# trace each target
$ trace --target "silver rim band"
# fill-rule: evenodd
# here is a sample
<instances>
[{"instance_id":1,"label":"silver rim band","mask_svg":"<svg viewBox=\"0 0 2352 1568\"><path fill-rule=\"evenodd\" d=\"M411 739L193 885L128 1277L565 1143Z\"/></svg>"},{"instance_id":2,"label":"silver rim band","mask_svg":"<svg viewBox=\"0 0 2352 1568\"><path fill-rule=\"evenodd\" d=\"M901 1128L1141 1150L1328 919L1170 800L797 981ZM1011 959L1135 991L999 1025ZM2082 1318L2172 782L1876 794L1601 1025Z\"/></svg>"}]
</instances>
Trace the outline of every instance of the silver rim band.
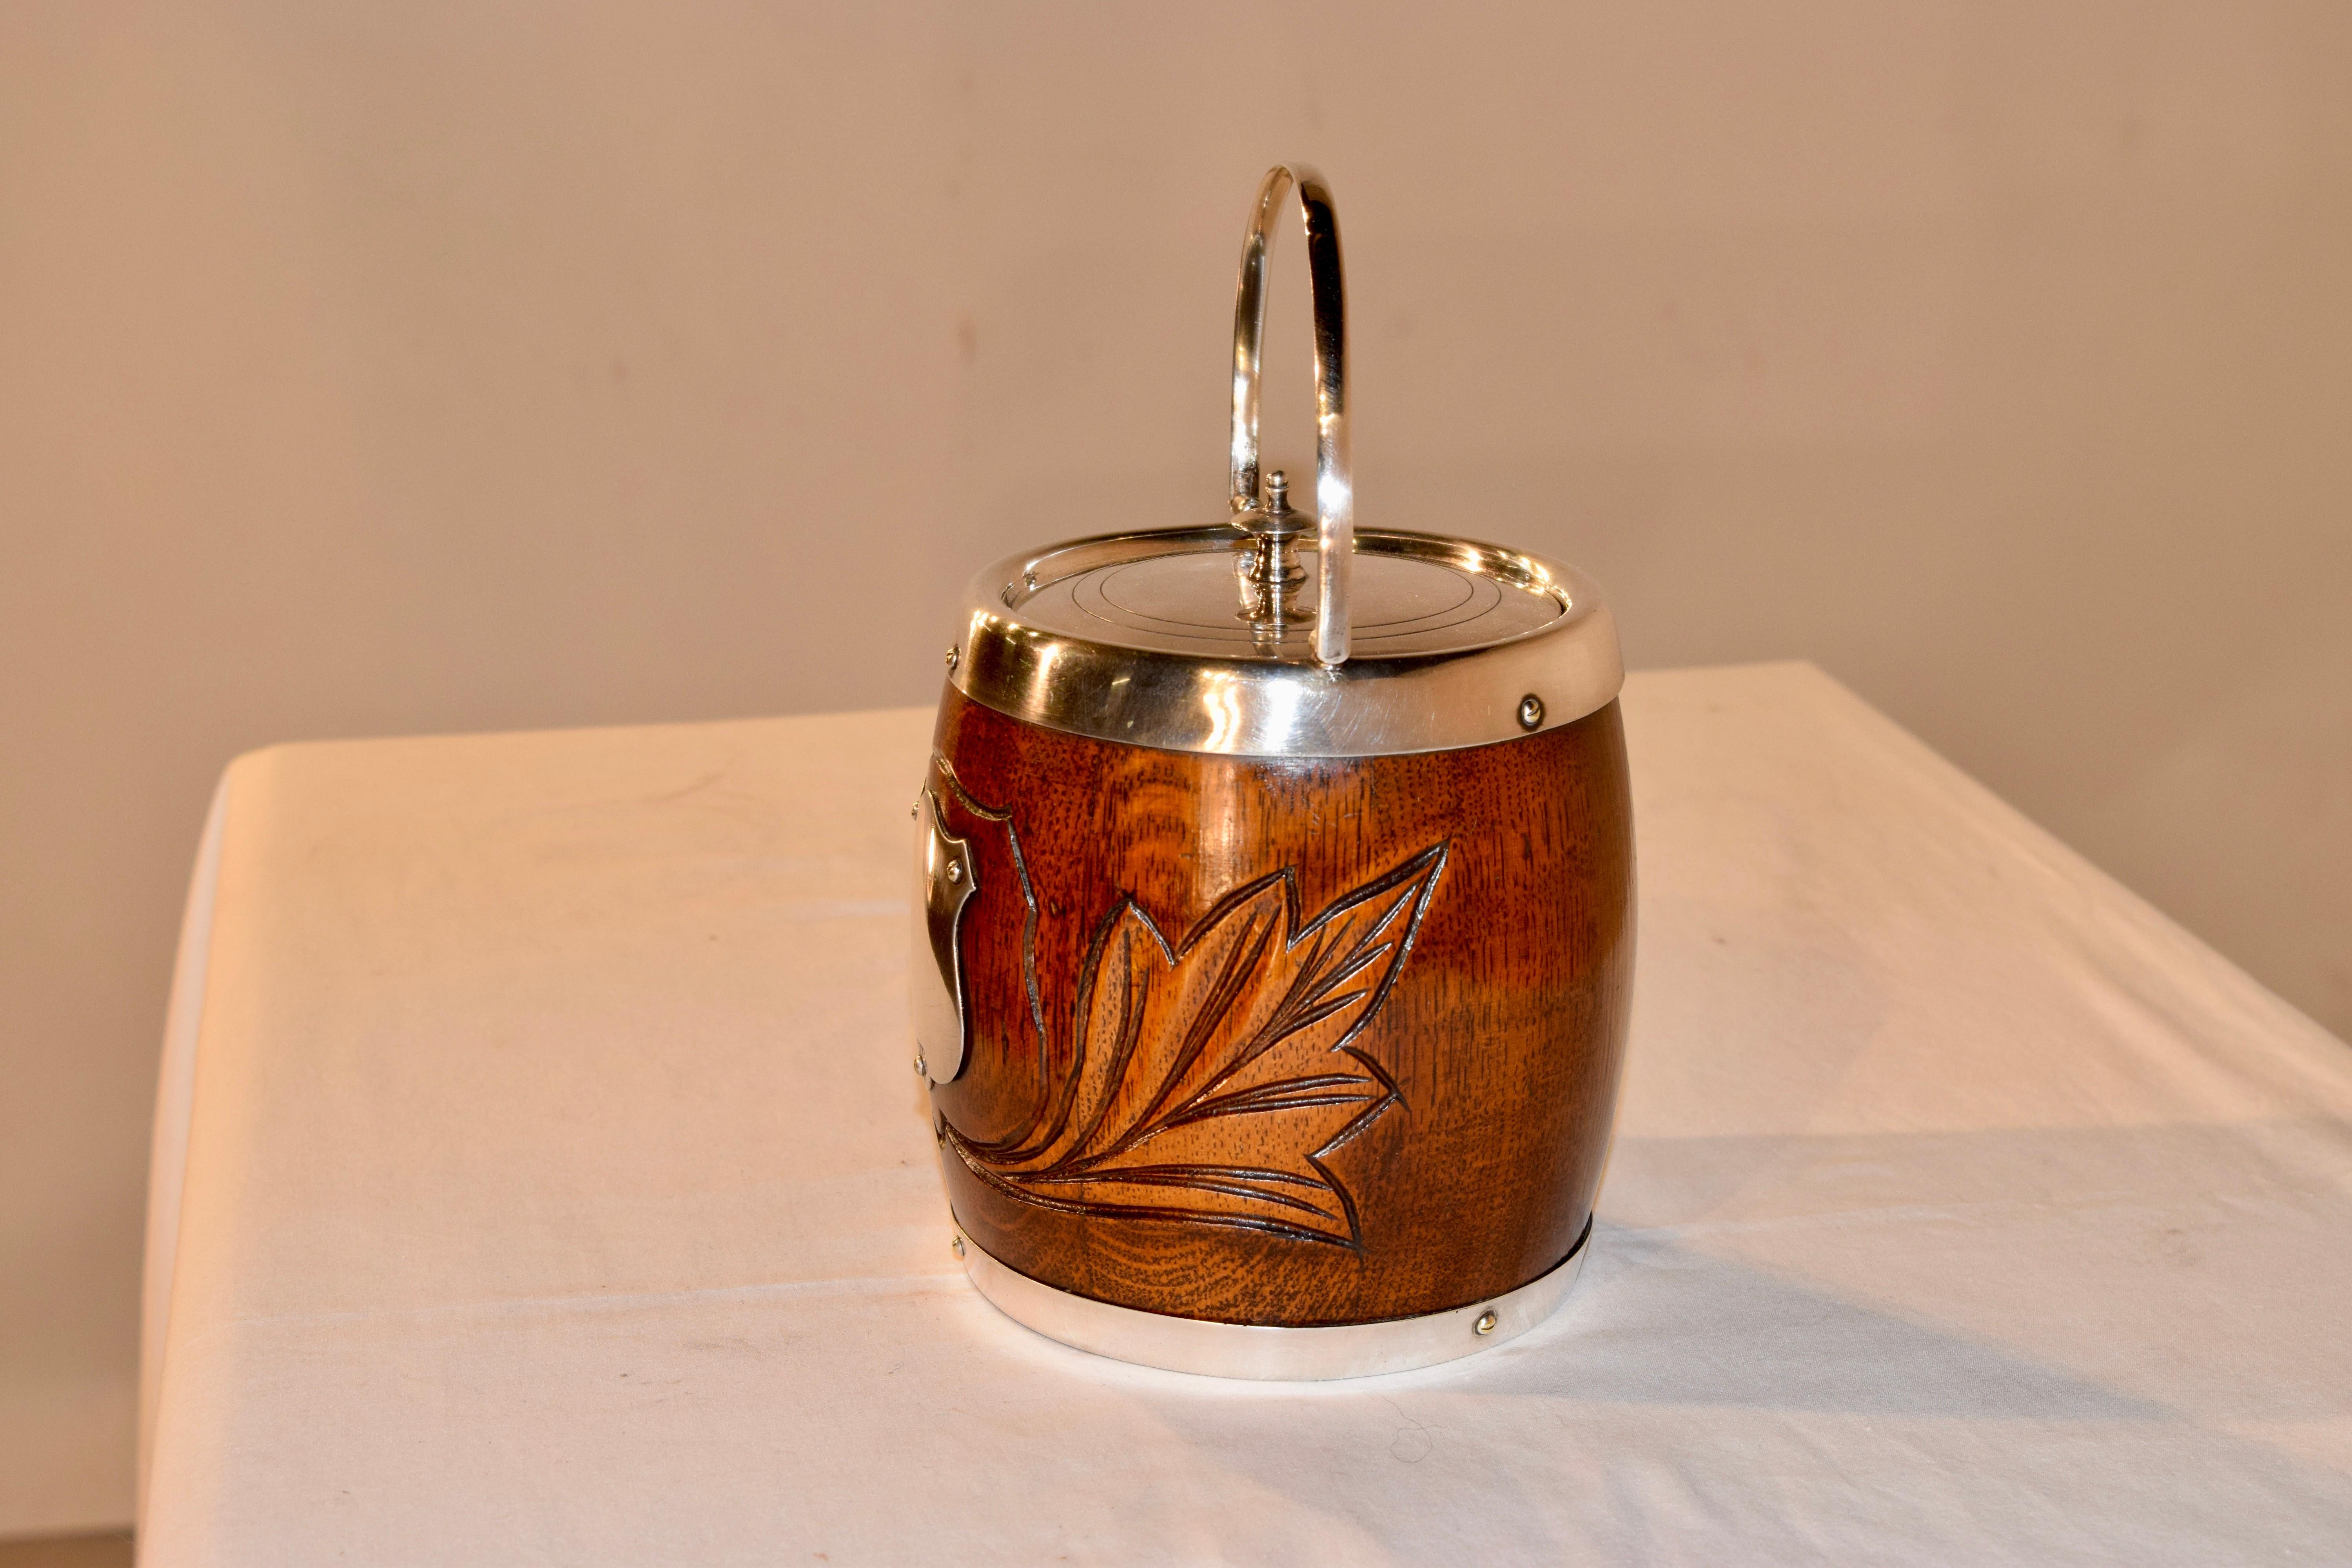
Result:
<instances>
[{"instance_id":1,"label":"silver rim band","mask_svg":"<svg viewBox=\"0 0 2352 1568\"><path fill-rule=\"evenodd\" d=\"M1328 1380L1401 1371L1444 1363L1507 1342L1543 1321L1560 1303L1577 1279L1590 1248L1590 1223L1570 1255L1538 1279L1506 1294L1454 1310L1412 1318L1328 1327L1281 1328L1193 1320L1119 1307L1045 1285L1001 1262L961 1233L966 1272L982 1295L1017 1323L1067 1345L1122 1361L1179 1372L1260 1380Z\"/></svg>"},{"instance_id":2,"label":"silver rim band","mask_svg":"<svg viewBox=\"0 0 2352 1568\"><path fill-rule=\"evenodd\" d=\"M1223 527L1097 537L999 562L968 587L961 635L949 659L950 684L974 701L1029 723L1104 741L1174 751L1255 757L1358 757L1436 751L1496 743L1569 724L1603 708L1618 695L1624 673L1613 619L1595 584L1570 566L1475 542L1391 530L1357 531L1357 552L1439 561L1557 596L1566 613L1538 630L1454 652L1383 657L1358 648L1345 665L1214 657L1122 646L1028 625L1019 606L1023 597L1048 582L1112 563L1179 550L1229 550L1237 534ZM1535 724L1522 718L1522 703L1537 698Z\"/></svg>"}]
</instances>

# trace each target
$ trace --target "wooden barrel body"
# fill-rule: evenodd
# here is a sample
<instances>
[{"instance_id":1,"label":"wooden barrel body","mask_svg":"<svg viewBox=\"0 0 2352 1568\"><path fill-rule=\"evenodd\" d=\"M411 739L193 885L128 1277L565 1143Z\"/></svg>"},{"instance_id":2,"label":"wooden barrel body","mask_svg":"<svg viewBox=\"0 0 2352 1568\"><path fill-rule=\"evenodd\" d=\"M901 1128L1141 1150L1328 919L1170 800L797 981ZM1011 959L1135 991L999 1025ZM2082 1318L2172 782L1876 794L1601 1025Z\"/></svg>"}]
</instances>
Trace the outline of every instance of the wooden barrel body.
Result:
<instances>
[{"instance_id":1,"label":"wooden barrel body","mask_svg":"<svg viewBox=\"0 0 2352 1568\"><path fill-rule=\"evenodd\" d=\"M1512 1291L1554 1268L1583 1244L1607 1148L1625 1037L1633 946L1633 841L1623 735L1614 700L1571 722L1495 744L1355 758L1230 756L1132 745L1039 727L948 689L918 810L933 871L918 915L915 984L959 1012L960 1069L929 1090L941 1167L958 1226L995 1260L1045 1286L1094 1300L1172 1317L1289 1328L1370 1323L1448 1310Z\"/></svg>"}]
</instances>

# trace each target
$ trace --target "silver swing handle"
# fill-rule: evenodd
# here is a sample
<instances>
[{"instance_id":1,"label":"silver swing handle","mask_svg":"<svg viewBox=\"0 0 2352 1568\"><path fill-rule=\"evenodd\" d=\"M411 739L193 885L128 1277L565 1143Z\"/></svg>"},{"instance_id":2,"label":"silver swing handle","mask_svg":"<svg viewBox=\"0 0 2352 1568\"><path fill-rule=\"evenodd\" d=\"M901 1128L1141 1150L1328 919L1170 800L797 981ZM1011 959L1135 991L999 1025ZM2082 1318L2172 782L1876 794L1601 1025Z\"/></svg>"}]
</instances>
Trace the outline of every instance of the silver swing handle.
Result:
<instances>
[{"instance_id":1,"label":"silver swing handle","mask_svg":"<svg viewBox=\"0 0 2352 1568\"><path fill-rule=\"evenodd\" d=\"M1328 667L1341 664L1349 657L1349 590L1354 540L1350 452L1347 419L1346 320L1342 258L1333 199L1322 175L1307 165L1275 166L1264 178L1253 211L1241 259L1235 312L1231 449L1233 509L1236 516L1261 509L1259 435L1260 369L1265 312L1267 261L1276 211L1295 185L1301 211L1309 268L1318 416L1316 510L1318 521L1318 589L1314 640L1316 658Z\"/></svg>"}]
</instances>

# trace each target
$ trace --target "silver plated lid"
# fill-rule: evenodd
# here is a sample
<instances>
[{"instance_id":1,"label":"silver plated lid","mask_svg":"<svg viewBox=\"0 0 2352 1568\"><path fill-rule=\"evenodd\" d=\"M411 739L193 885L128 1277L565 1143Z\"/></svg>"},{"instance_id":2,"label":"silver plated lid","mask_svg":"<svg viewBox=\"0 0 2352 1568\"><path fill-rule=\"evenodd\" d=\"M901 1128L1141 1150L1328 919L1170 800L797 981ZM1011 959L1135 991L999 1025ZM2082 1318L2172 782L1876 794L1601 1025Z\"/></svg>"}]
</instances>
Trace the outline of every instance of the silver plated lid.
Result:
<instances>
[{"instance_id":1,"label":"silver plated lid","mask_svg":"<svg viewBox=\"0 0 2352 1568\"><path fill-rule=\"evenodd\" d=\"M1581 719L1612 700L1623 678L1614 623L1594 584L1572 568L1527 553L1436 533L1356 530L1348 437L1344 299L1337 226L1328 188L1310 169L1276 168L1264 182L1245 241L1236 309L1230 519L1220 525L1091 537L1001 562L980 575L967 592L962 636L949 655L951 684L975 701L1044 727L1147 747L1248 756L1336 757L1443 750L1510 740ZM1318 452L1314 515L1292 510L1283 474L1259 477L1258 388L1270 221L1295 184L1305 220L1315 321Z\"/></svg>"}]
</instances>

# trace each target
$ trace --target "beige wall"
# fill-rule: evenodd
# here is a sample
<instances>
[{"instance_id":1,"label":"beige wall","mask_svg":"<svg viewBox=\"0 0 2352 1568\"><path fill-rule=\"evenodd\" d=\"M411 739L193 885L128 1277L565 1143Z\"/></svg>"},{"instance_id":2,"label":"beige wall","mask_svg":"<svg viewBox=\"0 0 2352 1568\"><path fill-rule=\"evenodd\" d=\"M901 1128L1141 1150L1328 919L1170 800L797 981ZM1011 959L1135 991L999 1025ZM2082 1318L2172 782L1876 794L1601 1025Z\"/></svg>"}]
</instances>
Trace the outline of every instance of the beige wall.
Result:
<instances>
[{"instance_id":1,"label":"beige wall","mask_svg":"<svg viewBox=\"0 0 2352 1568\"><path fill-rule=\"evenodd\" d=\"M704 717L928 700L952 587L977 563L1047 536L1217 517L1232 266L1253 180L1276 156L1320 162L1341 198L1355 303L1361 517L1500 538L1577 559L1612 589L1636 664L1811 656L2342 1033L2352 1008L2352 13L2336 5L1528 5L1484 13L1454 7L439 5L119 7L85 2L0 9L0 1534L128 1517L137 1244L150 1085L180 894L213 776L236 750L289 737ZM1309 441L1296 292L1277 300L1275 444L1297 468Z\"/></svg>"}]
</instances>

